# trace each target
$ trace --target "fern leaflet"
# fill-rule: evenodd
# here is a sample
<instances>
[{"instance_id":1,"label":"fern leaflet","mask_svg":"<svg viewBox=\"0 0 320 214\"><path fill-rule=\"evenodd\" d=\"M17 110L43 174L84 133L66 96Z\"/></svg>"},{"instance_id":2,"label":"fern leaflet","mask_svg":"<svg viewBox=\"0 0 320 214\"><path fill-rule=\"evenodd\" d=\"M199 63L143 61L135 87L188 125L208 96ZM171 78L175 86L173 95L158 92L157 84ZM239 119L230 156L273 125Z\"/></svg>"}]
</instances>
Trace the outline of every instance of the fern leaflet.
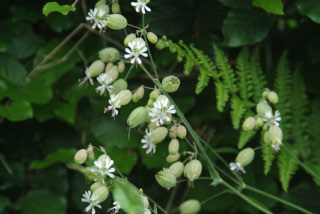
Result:
<instances>
[{"instance_id":1,"label":"fern leaflet","mask_svg":"<svg viewBox=\"0 0 320 214\"><path fill-rule=\"evenodd\" d=\"M215 84L216 88L216 92L217 106L218 111L222 112L225 105L229 98L229 94L227 89L225 87L223 83L219 81L216 81Z\"/></svg>"},{"instance_id":2,"label":"fern leaflet","mask_svg":"<svg viewBox=\"0 0 320 214\"><path fill-rule=\"evenodd\" d=\"M279 177L283 190L286 191L288 190L289 183L293 174L294 174L298 167L298 164L296 160L292 158L288 152L286 150L282 149L280 152L278 159L279 175ZM288 149L292 152L296 154L297 152L292 148L288 146Z\"/></svg>"},{"instance_id":3,"label":"fern leaflet","mask_svg":"<svg viewBox=\"0 0 320 214\"><path fill-rule=\"evenodd\" d=\"M244 114L246 110L244 102L236 95L234 94L231 99L231 116L232 122L234 129L239 129L240 123L240 121Z\"/></svg>"}]
</instances>

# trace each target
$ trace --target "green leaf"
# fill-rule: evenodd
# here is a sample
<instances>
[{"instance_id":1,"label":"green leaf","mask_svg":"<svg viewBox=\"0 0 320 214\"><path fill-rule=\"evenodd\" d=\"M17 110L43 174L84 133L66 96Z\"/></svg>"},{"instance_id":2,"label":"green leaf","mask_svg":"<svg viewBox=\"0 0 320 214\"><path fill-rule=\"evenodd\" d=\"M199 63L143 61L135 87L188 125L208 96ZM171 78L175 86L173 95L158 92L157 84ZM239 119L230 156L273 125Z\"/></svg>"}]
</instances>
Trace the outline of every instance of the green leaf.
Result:
<instances>
[{"instance_id":1,"label":"green leaf","mask_svg":"<svg viewBox=\"0 0 320 214\"><path fill-rule=\"evenodd\" d=\"M138 159L138 156L136 152L131 150L125 150L125 151L115 147L107 147L105 148L108 154L115 163L115 165L120 172L124 174L129 174L132 169L136 164Z\"/></svg>"},{"instance_id":2,"label":"green leaf","mask_svg":"<svg viewBox=\"0 0 320 214\"><path fill-rule=\"evenodd\" d=\"M77 104L75 103L69 103L61 102L57 102L55 107L54 112L57 117L62 119L72 124L74 121L77 108Z\"/></svg>"},{"instance_id":3,"label":"green leaf","mask_svg":"<svg viewBox=\"0 0 320 214\"><path fill-rule=\"evenodd\" d=\"M229 93L228 89L226 89L223 83L219 81L217 82L215 82L216 90L217 107L217 110L221 112L223 111L223 109L227 102L229 98Z\"/></svg>"},{"instance_id":4,"label":"green leaf","mask_svg":"<svg viewBox=\"0 0 320 214\"><path fill-rule=\"evenodd\" d=\"M16 100L14 101L13 101L7 105L0 105L0 116L2 116L6 118L11 121L19 121L28 119L33 117L33 113L31 104L29 102L22 100Z\"/></svg>"},{"instance_id":5,"label":"green leaf","mask_svg":"<svg viewBox=\"0 0 320 214\"><path fill-rule=\"evenodd\" d=\"M281 149L278 159L279 177L280 181L282 185L283 190L287 192L292 175L294 174L298 167L298 162L290 156L290 155L285 149ZM287 145L289 150L291 150L292 153L297 154L297 151Z\"/></svg>"},{"instance_id":6,"label":"green leaf","mask_svg":"<svg viewBox=\"0 0 320 214\"><path fill-rule=\"evenodd\" d=\"M67 209L67 203L66 199L62 196L59 196L47 190L37 190L33 191L30 191L26 196L21 199L21 214L65 214Z\"/></svg>"},{"instance_id":7,"label":"green leaf","mask_svg":"<svg viewBox=\"0 0 320 214\"><path fill-rule=\"evenodd\" d=\"M53 12L60 12L61 14L66 15L71 11L75 11L76 9L75 7L68 5L60 5L56 2L47 2L43 8L43 14L46 16Z\"/></svg>"},{"instance_id":8,"label":"green leaf","mask_svg":"<svg viewBox=\"0 0 320 214\"><path fill-rule=\"evenodd\" d=\"M257 7L259 7L267 11L268 12L273 13L279 15L283 15L283 4L281 0L253 0L253 5Z\"/></svg>"},{"instance_id":9,"label":"green leaf","mask_svg":"<svg viewBox=\"0 0 320 214\"><path fill-rule=\"evenodd\" d=\"M9 206L10 200L8 198L1 196L0 197L0 211L1 213L8 204Z\"/></svg>"},{"instance_id":10,"label":"green leaf","mask_svg":"<svg viewBox=\"0 0 320 214\"><path fill-rule=\"evenodd\" d=\"M309 18L315 22L320 23L320 1L316 0L296 0L296 3L297 7L301 14L308 16Z\"/></svg>"},{"instance_id":11,"label":"green leaf","mask_svg":"<svg viewBox=\"0 0 320 214\"><path fill-rule=\"evenodd\" d=\"M240 124L240 120L241 120L246 110L244 103L238 96L234 95L233 95L231 99L231 116L232 122L234 129L239 129Z\"/></svg>"},{"instance_id":12,"label":"green leaf","mask_svg":"<svg viewBox=\"0 0 320 214\"><path fill-rule=\"evenodd\" d=\"M10 82L14 84L19 84L23 83L25 77L27 72L21 63L13 57L9 55L5 54L0 54L0 77L1 77L5 80Z\"/></svg>"},{"instance_id":13,"label":"green leaf","mask_svg":"<svg viewBox=\"0 0 320 214\"><path fill-rule=\"evenodd\" d=\"M124 179L119 178L115 178L114 180L113 178L113 189L112 193L113 193L114 200L118 202L120 206L126 213L131 214L144 213L144 206L141 195L138 189L133 185L126 180Z\"/></svg>"},{"instance_id":14,"label":"green leaf","mask_svg":"<svg viewBox=\"0 0 320 214\"><path fill-rule=\"evenodd\" d=\"M252 44L262 41L267 35L272 25L272 21L265 13L265 12L258 9L252 9L250 10L231 10L228 14L223 23L222 30L225 40L225 44L231 47L235 47Z\"/></svg>"},{"instance_id":15,"label":"green leaf","mask_svg":"<svg viewBox=\"0 0 320 214\"><path fill-rule=\"evenodd\" d=\"M68 149L60 149L57 151L53 153L48 154L45 158L44 160L38 160L32 161L31 165L30 165L29 169L42 169L47 167L56 163L69 163L73 162L74 156L76 152L76 150L72 148Z\"/></svg>"},{"instance_id":16,"label":"green leaf","mask_svg":"<svg viewBox=\"0 0 320 214\"><path fill-rule=\"evenodd\" d=\"M25 33L27 34L22 34L14 38L11 48L11 51L14 56L18 59L24 59L31 56L32 55L36 52L39 46L36 36L32 33Z\"/></svg>"},{"instance_id":17,"label":"green leaf","mask_svg":"<svg viewBox=\"0 0 320 214\"><path fill-rule=\"evenodd\" d=\"M247 144L252 137L256 134L256 130L246 131L242 130L240 133L240 135L238 143L238 148L241 149Z\"/></svg>"}]
</instances>

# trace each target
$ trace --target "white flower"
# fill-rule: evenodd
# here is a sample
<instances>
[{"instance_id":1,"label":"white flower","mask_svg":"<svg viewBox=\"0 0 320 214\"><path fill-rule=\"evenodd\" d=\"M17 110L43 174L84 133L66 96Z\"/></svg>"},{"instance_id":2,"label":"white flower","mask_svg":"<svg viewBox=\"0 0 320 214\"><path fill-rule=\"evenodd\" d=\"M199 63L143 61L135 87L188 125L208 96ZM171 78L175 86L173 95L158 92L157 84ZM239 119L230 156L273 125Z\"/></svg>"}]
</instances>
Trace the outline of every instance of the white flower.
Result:
<instances>
[{"instance_id":1,"label":"white flower","mask_svg":"<svg viewBox=\"0 0 320 214\"><path fill-rule=\"evenodd\" d=\"M108 209L108 212L112 212L110 213L114 214L118 213L120 209L120 205L116 202L113 202L113 204L114 206Z\"/></svg>"},{"instance_id":2,"label":"white flower","mask_svg":"<svg viewBox=\"0 0 320 214\"><path fill-rule=\"evenodd\" d=\"M145 52L147 52L146 44L144 40L140 38L138 38L128 43L128 45L130 48L131 49L127 48L124 50L128 53L123 56L127 59L130 58L131 58L131 61L129 61L133 64L137 63L140 64L142 63L141 59L138 57L141 55L145 57L146 57L149 55Z\"/></svg>"},{"instance_id":3,"label":"white flower","mask_svg":"<svg viewBox=\"0 0 320 214\"><path fill-rule=\"evenodd\" d=\"M229 164L231 171L239 172L239 171L243 173L245 173L245 172L244 168L240 165L241 164L237 162L237 163L232 162Z\"/></svg>"},{"instance_id":4,"label":"white flower","mask_svg":"<svg viewBox=\"0 0 320 214\"><path fill-rule=\"evenodd\" d=\"M277 139L279 140L277 140L273 142L272 143L271 145L274 151L276 151L276 152L280 150L280 147L282 143L281 140Z\"/></svg>"},{"instance_id":5,"label":"white flower","mask_svg":"<svg viewBox=\"0 0 320 214\"><path fill-rule=\"evenodd\" d=\"M102 29L106 28L107 21L103 18L106 14L107 16L107 11L105 9L101 8L94 8L94 10L90 9L88 13L88 16L86 16L86 20L91 22L92 23L93 23L92 27L94 30L97 26L100 30L104 30Z\"/></svg>"},{"instance_id":6,"label":"white flower","mask_svg":"<svg viewBox=\"0 0 320 214\"><path fill-rule=\"evenodd\" d=\"M89 203L89 204L85 209L86 212L89 212L91 209L91 213L94 214L95 214L95 207L102 209L100 208L102 208L100 204L100 201L98 199L98 195L96 195L89 190L90 191L85 191L85 192L82 196L84 197L80 200L83 202Z\"/></svg>"},{"instance_id":7,"label":"white flower","mask_svg":"<svg viewBox=\"0 0 320 214\"><path fill-rule=\"evenodd\" d=\"M151 122L156 122L156 125L159 126L165 123L165 121L170 122L171 118L170 120L169 114L175 114L176 112L173 105L170 105L169 101L167 97L164 98L159 100L158 99L155 103L154 101L153 107L150 112L149 115L152 119L151 118Z\"/></svg>"},{"instance_id":8,"label":"white flower","mask_svg":"<svg viewBox=\"0 0 320 214\"><path fill-rule=\"evenodd\" d=\"M274 125L279 126L279 121L281 121L280 113L277 109L275 112L275 113L274 117L271 111L269 111L267 112L264 117L263 120L265 122L270 126Z\"/></svg>"},{"instance_id":9,"label":"white flower","mask_svg":"<svg viewBox=\"0 0 320 214\"><path fill-rule=\"evenodd\" d=\"M151 213L150 209L146 208L145 209L144 214L151 214Z\"/></svg>"},{"instance_id":10,"label":"white flower","mask_svg":"<svg viewBox=\"0 0 320 214\"><path fill-rule=\"evenodd\" d=\"M99 159L95 161L94 162L94 167L91 168L91 171L100 174L102 178L102 183L104 183L104 178L107 176L111 177L109 178L114 178L115 176L111 173L115 172L115 168L112 168L112 166L114 162L113 159L112 161L108 155L105 160L104 162L103 159Z\"/></svg>"},{"instance_id":11,"label":"white flower","mask_svg":"<svg viewBox=\"0 0 320 214\"><path fill-rule=\"evenodd\" d=\"M142 12L144 15L146 11L150 12L151 10L147 5L148 2L149 4L149 0L137 0L137 2L131 2L131 4L134 8L135 7L136 12L139 12L137 13Z\"/></svg>"},{"instance_id":12,"label":"white flower","mask_svg":"<svg viewBox=\"0 0 320 214\"><path fill-rule=\"evenodd\" d=\"M145 134L143 139L141 141L142 144L145 144L141 147L144 149L146 149L146 154L154 154L156 151L156 145L152 143L150 139L150 135L152 134L152 130L148 131L148 129L146 129L145 132L147 134Z\"/></svg>"},{"instance_id":13,"label":"white flower","mask_svg":"<svg viewBox=\"0 0 320 214\"><path fill-rule=\"evenodd\" d=\"M104 95L108 90L109 94L112 88L111 84L110 86L109 84L113 81L111 77L106 73L104 73L100 74L97 78L98 83L99 81L100 86L96 88L96 90L100 95Z\"/></svg>"},{"instance_id":14,"label":"white flower","mask_svg":"<svg viewBox=\"0 0 320 214\"><path fill-rule=\"evenodd\" d=\"M121 108L120 103L120 102L118 99L117 101L118 95L112 94L110 96L109 103L110 105L105 109L105 113L106 112L112 111L112 117L116 117L114 116L118 115L118 111L117 109Z\"/></svg>"}]
</instances>

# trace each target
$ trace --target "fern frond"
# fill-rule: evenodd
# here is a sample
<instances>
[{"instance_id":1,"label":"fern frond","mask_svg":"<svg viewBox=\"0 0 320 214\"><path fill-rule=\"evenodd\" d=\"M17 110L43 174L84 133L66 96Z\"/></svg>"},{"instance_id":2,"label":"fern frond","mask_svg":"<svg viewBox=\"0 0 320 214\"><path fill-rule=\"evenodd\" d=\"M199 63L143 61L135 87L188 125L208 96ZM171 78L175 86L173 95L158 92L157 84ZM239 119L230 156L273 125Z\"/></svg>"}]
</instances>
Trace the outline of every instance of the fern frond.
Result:
<instances>
[{"instance_id":1,"label":"fern frond","mask_svg":"<svg viewBox=\"0 0 320 214\"><path fill-rule=\"evenodd\" d=\"M219 75L221 75L222 78L227 89L231 91L233 93L237 92L237 88L235 76L235 73L228 62L228 61L222 50L221 50L216 46L214 44L213 48L214 48L215 61L218 68L220 72Z\"/></svg>"},{"instance_id":2,"label":"fern frond","mask_svg":"<svg viewBox=\"0 0 320 214\"><path fill-rule=\"evenodd\" d=\"M211 77L207 75L205 71L200 71L200 73L198 77L198 80L195 91L196 94L200 94L204 88L208 85L210 78Z\"/></svg>"},{"instance_id":3,"label":"fern frond","mask_svg":"<svg viewBox=\"0 0 320 214\"><path fill-rule=\"evenodd\" d=\"M234 129L239 129L240 123L240 121L244 114L246 110L244 102L236 95L234 94L231 99L231 116L232 122Z\"/></svg>"},{"instance_id":4,"label":"fern frond","mask_svg":"<svg viewBox=\"0 0 320 214\"><path fill-rule=\"evenodd\" d=\"M224 84L222 82L218 81L216 81L215 84L216 88L216 92L217 106L218 111L222 112L224 107L226 104L229 98L229 93L227 88L225 88Z\"/></svg>"},{"instance_id":5,"label":"fern frond","mask_svg":"<svg viewBox=\"0 0 320 214\"><path fill-rule=\"evenodd\" d=\"M187 56L185 61L184 68L184 73L185 75L189 75L195 65L194 61L188 56Z\"/></svg>"},{"instance_id":6,"label":"fern frond","mask_svg":"<svg viewBox=\"0 0 320 214\"><path fill-rule=\"evenodd\" d=\"M264 174L266 175L270 172L272 164L273 161L275 157L273 149L270 145L266 145L264 141L264 137L265 131L261 132L261 136L260 143L262 147L261 151L262 153L262 158L264 161Z\"/></svg>"},{"instance_id":7,"label":"fern frond","mask_svg":"<svg viewBox=\"0 0 320 214\"><path fill-rule=\"evenodd\" d=\"M283 189L286 193L287 192L292 175L294 174L298 167L298 164L296 160L292 158L288 152L284 149L282 149L278 157L278 158L279 178ZM287 145L288 149L295 154L297 154L297 151Z\"/></svg>"},{"instance_id":8,"label":"fern frond","mask_svg":"<svg viewBox=\"0 0 320 214\"><path fill-rule=\"evenodd\" d=\"M239 139L238 144L238 148L241 149L247 144L252 137L256 134L256 130L247 131L241 130Z\"/></svg>"}]
</instances>

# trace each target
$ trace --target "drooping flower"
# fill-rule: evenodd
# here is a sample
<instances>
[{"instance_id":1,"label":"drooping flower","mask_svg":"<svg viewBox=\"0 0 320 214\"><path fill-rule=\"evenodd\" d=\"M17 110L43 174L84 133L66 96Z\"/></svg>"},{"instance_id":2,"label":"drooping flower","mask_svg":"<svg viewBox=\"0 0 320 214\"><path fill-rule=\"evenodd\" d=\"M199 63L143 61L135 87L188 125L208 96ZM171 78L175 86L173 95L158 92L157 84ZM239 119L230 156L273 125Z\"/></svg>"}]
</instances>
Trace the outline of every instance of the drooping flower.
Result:
<instances>
[{"instance_id":1,"label":"drooping flower","mask_svg":"<svg viewBox=\"0 0 320 214\"><path fill-rule=\"evenodd\" d=\"M137 64L135 63L141 64L142 62L140 58L138 57L141 55L145 57L146 57L149 55L145 52L147 52L147 49L146 44L144 40L140 38L138 38L128 43L128 45L130 48L131 49L127 48L124 50L128 53L123 56L127 59L130 58L131 58L130 62L133 64Z\"/></svg>"},{"instance_id":2,"label":"drooping flower","mask_svg":"<svg viewBox=\"0 0 320 214\"><path fill-rule=\"evenodd\" d=\"M280 112L277 110L276 109L274 116L271 111L268 111L265 115L263 119L263 121L267 123L269 125L267 126L271 126L274 125L279 126L279 121L281 121Z\"/></svg>"},{"instance_id":3,"label":"drooping flower","mask_svg":"<svg viewBox=\"0 0 320 214\"><path fill-rule=\"evenodd\" d=\"M139 12L137 13L142 12L144 15L146 12L146 11L150 12L151 10L147 5L149 2L149 0L137 0L137 2L131 2L131 4L134 8L135 7L136 12Z\"/></svg>"},{"instance_id":4,"label":"drooping flower","mask_svg":"<svg viewBox=\"0 0 320 214\"><path fill-rule=\"evenodd\" d=\"M144 149L146 149L146 154L151 155L149 154L154 154L156 151L156 145L152 143L150 137L152 133L152 130L148 131L150 130L146 129L145 132L144 138L141 141L142 144L145 144L141 147Z\"/></svg>"},{"instance_id":5,"label":"drooping flower","mask_svg":"<svg viewBox=\"0 0 320 214\"><path fill-rule=\"evenodd\" d=\"M229 164L231 171L237 172L241 171L239 172L245 173L245 171L243 167L242 167L240 163L236 162L237 163L234 162L232 162Z\"/></svg>"},{"instance_id":6,"label":"drooping flower","mask_svg":"<svg viewBox=\"0 0 320 214\"><path fill-rule=\"evenodd\" d=\"M100 86L96 88L96 90L100 95L104 95L108 90L109 94L113 86L109 84L113 81L111 77L106 73L103 73L101 74L97 77L97 81L99 82Z\"/></svg>"},{"instance_id":7,"label":"drooping flower","mask_svg":"<svg viewBox=\"0 0 320 214\"><path fill-rule=\"evenodd\" d=\"M89 212L91 209L91 213L94 214L95 214L95 207L96 207L100 209L102 208L100 204L100 201L98 199L98 195L96 195L89 190L88 191L84 191L86 192L82 195L84 197L80 200L83 202L89 203L89 204L85 209L86 212Z\"/></svg>"},{"instance_id":8,"label":"drooping flower","mask_svg":"<svg viewBox=\"0 0 320 214\"><path fill-rule=\"evenodd\" d=\"M108 212L112 212L110 213L115 214L119 212L120 208L120 207L119 203L115 202L113 202L113 204L114 206L108 209Z\"/></svg>"},{"instance_id":9,"label":"drooping flower","mask_svg":"<svg viewBox=\"0 0 320 214\"><path fill-rule=\"evenodd\" d=\"M173 105L170 105L169 100L168 98L164 96L162 99L158 99L154 102L153 107L150 112L149 115L152 119L151 118L151 122L156 122L156 125L159 126L165 123L165 121L169 122L171 121L171 117L170 119L169 114L175 114L176 112Z\"/></svg>"},{"instance_id":10,"label":"drooping flower","mask_svg":"<svg viewBox=\"0 0 320 214\"><path fill-rule=\"evenodd\" d=\"M111 111L112 113L112 117L116 117L114 116L118 115L118 111L117 109L121 108L120 102L118 99L117 101L118 95L112 94L111 93L109 101L109 105L106 109L105 107L105 112L107 112Z\"/></svg>"},{"instance_id":11,"label":"drooping flower","mask_svg":"<svg viewBox=\"0 0 320 214\"><path fill-rule=\"evenodd\" d=\"M115 168L112 167L114 161L110 159L110 157L106 155L104 158L99 158L98 160L94 161L94 167L91 168L91 171L96 173L100 175L102 178L102 183L104 183L104 178L108 176L108 177L112 178L116 177L113 174L114 171L115 173Z\"/></svg>"},{"instance_id":12,"label":"drooping flower","mask_svg":"<svg viewBox=\"0 0 320 214\"><path fill-rule=\"evenodd\" d=\"M90 9L88 13L88 16L86 16L86 20L91 22L92 23L92 27L94 30L97 26L100 30L102 30L106 28L107 21L103 18L108 13L104 8L98 7L99 8Z\"/></svg>"},{"instance_id":13,"label":"drooping flower","mask_svg":"<svg viewBox=\"0 0 320 214\"><path fill-rule=\"evenodd\" d=\"M276 140L271 143L271 145L274 151L276 151L276 152L280 150L280 147L282 143L280 139Z\"/></svg>"}]
</instances>

